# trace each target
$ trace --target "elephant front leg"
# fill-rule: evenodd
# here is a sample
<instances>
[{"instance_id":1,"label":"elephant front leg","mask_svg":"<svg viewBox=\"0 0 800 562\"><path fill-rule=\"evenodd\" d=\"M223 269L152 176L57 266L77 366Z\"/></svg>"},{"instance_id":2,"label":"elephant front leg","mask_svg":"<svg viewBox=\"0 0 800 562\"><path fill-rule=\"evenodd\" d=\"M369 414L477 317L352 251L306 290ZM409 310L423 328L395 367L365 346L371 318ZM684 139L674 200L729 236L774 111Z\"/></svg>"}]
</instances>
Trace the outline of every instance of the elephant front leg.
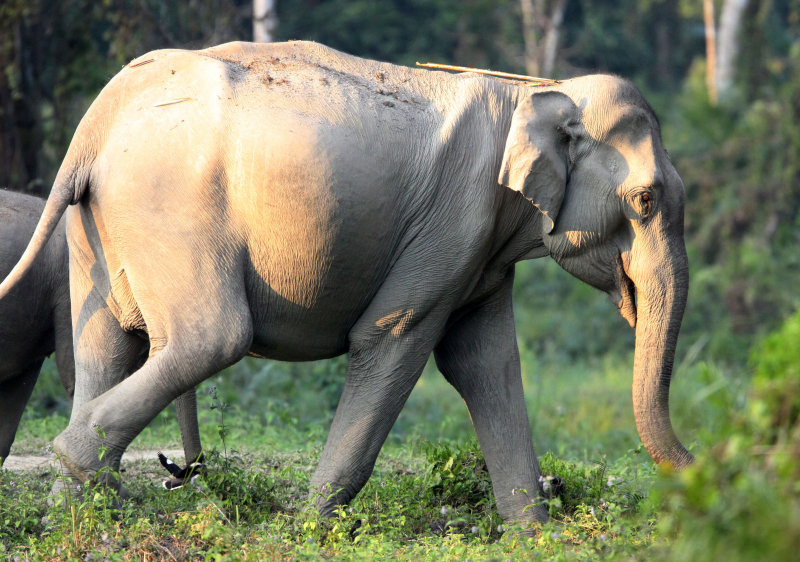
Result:
<instances>
[{"instance_id":1,"label":"elephant front leg","mask_svg":"<svg viewBox=\"0 0 800 562\"><path fill-rule=\"evenodd\" d=\"M421 373L432 347L411 338L393 342L390 334L369 345L352 345L347 378L320 462L311 482L311 495L321 514L330 516L336 507L347 503L361 490L371 475L380 449Z\"/></svg>"},{"instance_id":2,"label":"elephant front leg","mask_svg":"<svg viewBox=\"0 0 800 562\"><path fill-rule=\"evenodd\" d=\"M408 289L418 283L409 277L415 270L399 262L397 270L404 273L388 278L370 305L349 334L350 346L347 378L320 462L311 482L311 494L320 512L325 515L331 515L336 506L347 503L360 491L369 478L382 445L420 375L445 322L449 304L431 291L409 296Z\"/></svg>"},{"instance_id":3,"label":"elephant front leg","mask_svg":"<svg viewBox=\"0 0 800 562\"><path fill-rule=\"evenodd\" d=\"M469 311L449 325L444 337L435 349L435 358L439 369L464 399L469 410L490 475L499 513L504 521L515 523L545 522L548 518L548 513L541 501L539 478L541 473L534 451L523 391L511 300L513 273L509 275L502 288L477 307Z\"/></svg>"}]
</instances>

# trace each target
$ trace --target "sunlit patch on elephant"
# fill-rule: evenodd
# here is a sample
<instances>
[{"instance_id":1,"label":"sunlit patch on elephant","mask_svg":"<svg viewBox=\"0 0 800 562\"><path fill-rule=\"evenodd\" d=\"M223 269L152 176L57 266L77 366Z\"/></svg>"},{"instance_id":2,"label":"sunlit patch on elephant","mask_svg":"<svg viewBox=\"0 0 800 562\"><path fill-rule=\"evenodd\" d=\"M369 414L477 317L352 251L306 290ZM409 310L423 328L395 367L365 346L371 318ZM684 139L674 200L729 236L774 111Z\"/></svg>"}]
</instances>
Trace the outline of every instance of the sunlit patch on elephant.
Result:
<instances>
[{"instance_id":1,"label":"sunlit patch on elephant","mask_svg":"<svg viewBox=\"0 0 800 562\"><path fill-rule=\"evenodd\" d=\"M409 310L396 311L385 316L376 321L376 326L383 329L389 329L394 336L398 337L402 335L408 326L413 317L414 311L409 309Z\"/></svg>"}]
</instances>

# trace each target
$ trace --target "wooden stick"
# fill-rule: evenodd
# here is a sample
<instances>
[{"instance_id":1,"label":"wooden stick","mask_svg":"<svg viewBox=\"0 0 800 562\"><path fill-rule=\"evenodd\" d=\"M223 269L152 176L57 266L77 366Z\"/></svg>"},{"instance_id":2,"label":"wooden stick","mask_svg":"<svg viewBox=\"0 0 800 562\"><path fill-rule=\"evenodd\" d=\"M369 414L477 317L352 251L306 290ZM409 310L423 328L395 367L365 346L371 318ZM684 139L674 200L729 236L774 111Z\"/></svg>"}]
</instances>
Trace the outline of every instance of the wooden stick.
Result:
<instances>
[{"instance_id":1,"label":"wooden stick","mask_svg":"<svg viewBox=\"0 0 800 562\"><path fill-rule=\"evenodd\" d=\"M156 104L152 107L161 107L175 104L180 103L186 101L191 101L194 99L189 97L184 97L186 98L180 98L167 101Z\"/></svg>"},{"instance_id":2,"label":"wooden stick","mask_svg":"<svg viewBox=\"0 0 800 562\"><path fill-rule=\"evenodd\" d=\"M136 67L156 61L155 60L155 58L152 58L144 60L135 63L129 64L129 68L133 68Z\"/></svg>"},{"instance_id":3,"label":"wooden stick","mask_svg":"<svg viewBox=\"0 0 800 562\"><path fill-rule=\"evenodd\" d=\"M488 70L435 63L424 63L416 62L416 65L422 67L463 72L472 72L494 76L505 78L528 81L535 82L541 85L552 85L561 83L557 80L509 73L497 71Z\"/></svg>"}]
</instances>

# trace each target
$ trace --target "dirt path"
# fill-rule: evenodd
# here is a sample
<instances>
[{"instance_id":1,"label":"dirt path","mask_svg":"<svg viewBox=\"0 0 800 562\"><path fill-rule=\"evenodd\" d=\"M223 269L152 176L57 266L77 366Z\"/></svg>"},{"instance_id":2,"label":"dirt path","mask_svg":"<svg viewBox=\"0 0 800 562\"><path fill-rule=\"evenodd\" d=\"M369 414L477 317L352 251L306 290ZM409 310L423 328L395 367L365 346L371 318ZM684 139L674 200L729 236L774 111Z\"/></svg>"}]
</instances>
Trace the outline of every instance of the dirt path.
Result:
<instances>
[{"instance_id":1,"label":"dirt path","mask_svg":"<svg viewBox=\"0 0 800 562\"><path fill-rule=\"evenodd\" d=\"M54 465L56 461L54 454L48 455L10 455L5 461L2 466L3 469L15 471L25 471L46 469ZM122 463L145 460L157 460L157 451L153 450L136 450L132 451L127 451L122 458ZM167 456L175 460L179 463L183 462L183 451L175 449L161 451Z\"/></svg>"}]
</instances>

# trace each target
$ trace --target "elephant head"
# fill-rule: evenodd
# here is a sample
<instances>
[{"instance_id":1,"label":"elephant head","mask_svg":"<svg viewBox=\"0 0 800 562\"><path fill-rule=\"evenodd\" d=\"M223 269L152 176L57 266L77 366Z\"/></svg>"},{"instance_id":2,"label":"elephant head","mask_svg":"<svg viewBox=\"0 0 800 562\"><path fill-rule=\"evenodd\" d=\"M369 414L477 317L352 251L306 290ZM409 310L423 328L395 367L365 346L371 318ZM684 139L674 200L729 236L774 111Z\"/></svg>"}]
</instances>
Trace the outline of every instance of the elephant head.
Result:
<instances>
[{"instance_id":1,"label":"elephant head","mask_svg":"<svg viewBox=\"0 0 800 562\"><path fill-rule=\"evenodd\" d=\"M688 264L683 237L684 186L661 144L659 125L654 113L635 87L625 80L609 76L591 76L564 82L556 88L527 94L514 110L498 182L517 191L537 207L543 216L541 236L550 255L570 274L607 293L636 332L633 389L634 410L640 438L654 460L682 467L693 459L674 434L669 417L668 396L675 349L688 291Z\"/></svg>"}]
</instances>

